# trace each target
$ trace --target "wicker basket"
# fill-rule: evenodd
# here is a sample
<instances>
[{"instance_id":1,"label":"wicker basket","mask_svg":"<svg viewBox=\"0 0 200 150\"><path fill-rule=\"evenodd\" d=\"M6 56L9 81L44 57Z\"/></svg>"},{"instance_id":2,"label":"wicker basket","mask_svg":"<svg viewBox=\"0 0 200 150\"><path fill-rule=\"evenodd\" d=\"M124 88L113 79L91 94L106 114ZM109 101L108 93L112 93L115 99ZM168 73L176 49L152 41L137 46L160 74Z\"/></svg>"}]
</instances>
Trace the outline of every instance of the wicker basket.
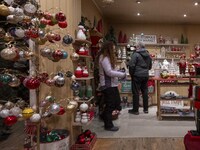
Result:
<instances>
[{"instance_id":1,"label":"wicker basket","mask_svg":"<svg viewBox=\"0 0 200 150\"><path fill-rule=\"evenodd\" d=\"M96 141L97 137L95 133L92 133L95 135L91 142L89 143L91 144L75 144L71 146L70 150L92 150L93 147Z\"/></svg>"}]
</instances>

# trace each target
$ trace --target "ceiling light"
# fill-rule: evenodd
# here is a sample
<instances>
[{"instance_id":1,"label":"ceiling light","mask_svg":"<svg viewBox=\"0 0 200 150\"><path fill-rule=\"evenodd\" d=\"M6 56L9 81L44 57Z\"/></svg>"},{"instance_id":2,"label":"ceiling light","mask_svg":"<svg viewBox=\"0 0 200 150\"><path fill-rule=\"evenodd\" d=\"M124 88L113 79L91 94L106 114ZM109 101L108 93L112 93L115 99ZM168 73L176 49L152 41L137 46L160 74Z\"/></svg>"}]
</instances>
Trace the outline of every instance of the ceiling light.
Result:
<instances>
[{"instance_id":1,"label":"ceiling light","mask_svg":"<svg viewBox=\"0 0 200 150\"><path fill-rule=\"evenodd\" d=\"M196 2L195 1L194 6L198 6L198 4L200 3Z\"/></svg>"},{"instance_id":2,"label":"ceiling light","mask_svg":"<svg viewBox=\"0 0 200 150\"><path fill-rule=\"evenodd\" d=\"M185 14L182 16L187 17L187 15Z\"/></svg>"},{"instance_id":3,"label":"ceiling light","mask_svg":"<svg viewBox=\"0 0 200 150\"><path fill-rule=\"evenodd\" d=\"M138 13L137 12L137 16L140 16L142 14Z\"/></svg>"},{"instance_id":4,"label":"ceiling light","mask_svg":"<svg viewBox=\"0 0 200 150\"><path fill-rule=\"evenodd\" d=\"M138 0L135 2L138 4L139 4L142 2Z\"/></svg>"}]
</instances>

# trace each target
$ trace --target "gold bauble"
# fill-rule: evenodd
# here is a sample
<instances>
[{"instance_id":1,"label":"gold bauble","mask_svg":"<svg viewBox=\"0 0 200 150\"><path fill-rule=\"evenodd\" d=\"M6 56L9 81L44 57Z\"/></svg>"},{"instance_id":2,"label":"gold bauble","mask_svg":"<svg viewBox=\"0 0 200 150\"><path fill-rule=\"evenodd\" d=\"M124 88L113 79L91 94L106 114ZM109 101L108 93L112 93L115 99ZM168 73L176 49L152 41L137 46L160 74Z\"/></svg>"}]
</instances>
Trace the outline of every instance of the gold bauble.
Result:
<instances>
[{"instance_id":1,"label":"gold bauble","mask_svg":"<svg viewBox=\"0 0 200 150\"><path fill-rule=\"evenodd\" d=\"M0 7L0 15L4 16L8 16L10 13L9 8L3 4L1 4Z\"/></svg>"},{"instance_id":2,"label":"gold bauble","mask_svg":"<svg viewBox=\"0 0 200 150\"><path fill-rule=\"evenodd\" d=\"M22 115L24 119L28 119L34 114L34 110L31 108L25 108L22 113Z\"/></svg>"},{"instance_id":3,"label":"gold bauble","mask_svg":"<svg viewBox=\"0 0 200 150\"><path fill-rule=\"evenodd\" d=\"M76 109L78 106L78 102L74 100L72 100L68 103L75 106Z\"/></svg>"},{"instance_id":4,"label":"gold bauble","mask_svg":"<svg viewBox=\"0 0 200 150\"><path fill-rule=\"evenodd\" d=\"M14 60L12 59L16 58L17 54L14 48L6 48L2 50L0 54L3 59L8 60Z\"/></svg>"},{"instance_id":5,"label":"gold bauble","mask_svg":"<svg viewBox=\"0 0 200 150\"><path fill-rule=\"evenodd\" d=\"M21 84L20 79L19 80L16 76L12 76L12 79L10 83L9 81L9 86L13 87L17 87Z\"/></svg>"},{"instance_id":6,"label":"gold bauble","mask_svg":"<svg viewBox=\"0 0 200 150\"><path fill-rule=\"evenodd\" d=\"M9 42L14 40L14 36L13 38L10 34L6 33L6 35L4 37L4 41Z\"/></svg>"},{"instance_id":7,"label":"gold bauble","mask_svg":"<svg viewBox=\"0 0 200 150\"><path fill-rule=\"evenodd\" d=\"M75 109L75 105L69 104L67 104L66 109L66 111L71 112L73 112Z\"/></svg>"}]
</instances>

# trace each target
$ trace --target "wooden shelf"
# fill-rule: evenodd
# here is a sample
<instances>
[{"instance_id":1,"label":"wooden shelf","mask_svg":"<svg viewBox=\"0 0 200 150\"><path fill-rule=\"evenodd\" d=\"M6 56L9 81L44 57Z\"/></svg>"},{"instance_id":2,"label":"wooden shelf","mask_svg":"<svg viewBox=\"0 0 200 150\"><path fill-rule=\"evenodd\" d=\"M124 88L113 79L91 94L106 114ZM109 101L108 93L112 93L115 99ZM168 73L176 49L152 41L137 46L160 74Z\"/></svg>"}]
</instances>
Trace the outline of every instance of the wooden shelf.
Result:
<instances>
[{"instance_id":1,"label":"wooden shelf","mask_svg":"<svg viewBox=\"0 0 200 150\"><path fill-rule=\"evenodd\" d=\"M94 36L103 37L103 34L95 29L96 30L90 30L90 36Z\"/></svg>"},{"instance_id":2,"label":"wooden shelf","mask_svg":"<svg viewBox=\"0 0 200 150\"><path fill-rule=\"evenodd\" d=\"M95 78L92 76L90 76L88 77L77 78L74 80L80 80L78 81L86 80L90 80Z\"/></svg>"},{"instance_id":3,"label":"wooden shelf","mask_svg":"<svg viewBox=\"0 0 200 150\"><path fill-rule=\"evenodd\" d=\"M160 60L169 59L167 60L171 59L169 60L173 59L176 60L180 60L180 58L168 58L164 57L166 58L153 58L153 60Z\"/></svg>"},{"instance_id":4,"label":"wooden shelf","mask_svg":"<svg viewBox=\"0 0 200 150\"><path fill-rule=\"evenodd\" d=\"M88 55L79 55L79 57L84 58L90 58L91 60L92 56Z\"/></svg>"},{"instance_id":5,"label":"wooden shelf","mask_svg":"<svg viewBox=\"0 0 200 150\"><path fill-rule=\"evenodd\" d=\"M94 96L93 95L90 99L86 100L81 100L81 99L78 101L76 102L80 103L84 103L85 101L85 103L90 102L93 98L94 100Z\"/></svg>"},{"instance_id":6,"label":"wooden shelf","mask_svg":"<svg viewBox=\"0 0 200 150\"><path fill-rule=\"evenodd\" d=\"M83 44L87 44L91 45L93 43L91 41L85 40L75 39L75 42L73 44L77 45L75 44L79 45Z\"/></svg>"},{"instance_id":7,"label":"wooden shelf","mask_svg":"<svg viewBox=\"0 0 200 150\"><path fill-rule=\"evenodd\" d=\"M166 51L166 53L173 53L171 54L175 53L178 54L176 53L180 54L183 54L187 52L184 51Z\"/></svg>"},{"instance_id":8,"label":"wooden shelf","mask_svg":"<svg viewBox=\"0 0 200 150\"><path fill-rule=\"evenodd\" d=\"M192 101L192 100L188 98L186 99L166 99L160 98L160 101Z\"/></svg>"},{"instance_id":9,"label":"wooden shelf","mask_svg":"<svg viewBox=\"0 0 200 150\"><path fill-rule=\"evenodd\" d=\"M188 44L162 44L156 43L158 44L144 44L147 46L191 46Z\"/></svg>"}]
</instances>

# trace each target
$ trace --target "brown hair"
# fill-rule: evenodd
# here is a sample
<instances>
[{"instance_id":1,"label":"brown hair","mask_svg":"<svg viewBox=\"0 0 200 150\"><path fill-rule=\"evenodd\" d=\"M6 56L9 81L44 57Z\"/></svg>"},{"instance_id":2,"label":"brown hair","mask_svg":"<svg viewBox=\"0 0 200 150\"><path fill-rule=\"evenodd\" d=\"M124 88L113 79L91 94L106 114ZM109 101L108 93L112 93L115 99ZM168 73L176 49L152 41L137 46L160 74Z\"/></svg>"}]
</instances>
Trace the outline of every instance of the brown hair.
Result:
<instances>
[{"instance_id":1,"label":"brown hair","mask_svg":"<svg viewBox=\"0 0 200 150\"><path fill-rule=\"evenodd\" d=\"M116 62L116 61L115 57L116 59L114 51L114 46L115 46L113 42L111 41L107 41L105 42L104 42L101 48L100 54L104 55L103 56L103 58L108 57L110 60L111 65L113 68L114 70Z\"/></svg>"}]
</instances>

